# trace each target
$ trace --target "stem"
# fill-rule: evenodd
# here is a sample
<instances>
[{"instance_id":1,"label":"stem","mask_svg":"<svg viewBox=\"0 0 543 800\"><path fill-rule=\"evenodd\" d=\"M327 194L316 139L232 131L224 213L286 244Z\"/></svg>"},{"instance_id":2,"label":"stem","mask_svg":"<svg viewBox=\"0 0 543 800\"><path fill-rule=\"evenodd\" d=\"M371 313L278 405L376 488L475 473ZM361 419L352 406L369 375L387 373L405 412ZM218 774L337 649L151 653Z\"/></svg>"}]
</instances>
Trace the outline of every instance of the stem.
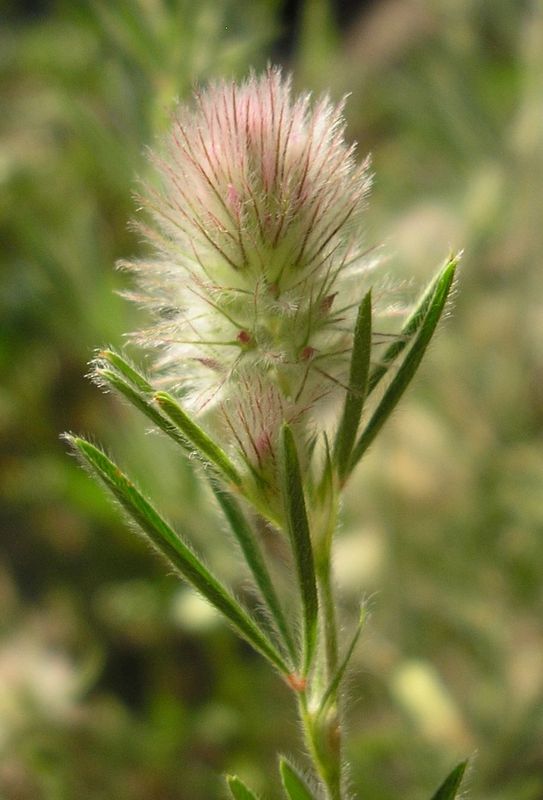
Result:
<instances>
[{"instance_id":1,"label":"stem","mask_svg":"<svg viewBox=\"0 0 543 800\"><path fill-rule=\"evenodd\" d=\"M341 781L341 772L339 754L339 746L336 750L337 736L337 728L333 722L331 726L328 721L324 721L309 711L306 691L304 690L298 694L300 717L309 754L313 762L315 770L323 782L326 792L326 800L342 800Z\"/></svg>"},{"instance_id":2,"label":"stem","mask_svg":"<svg viewBox=\"0 0 543 800\"><path fill-rule=\"evenodd\" d=\"M338 654L337 632L335 607L331 582L331 565L329 557L326 562L319 565L318 578L321 596L324 637L325 641L326 669L327 681L331 680L337 668Z\"/></svg>"},{"instance_id":3,"label":"stem","mask_svg":"<svg viewBox=\"0 0 543 800\"><path fill-rule=\"evenodd\" d=\"M338 513L338 495L337 490L332 483L326 500L328 508L321 536L317 539L316 550L316 568L321 604L321 614L325 645L326 669L327 681L331 680L337 668L338 656L338 643L335 605L332 584L332 571L331 554L334 535L336 529Z\"/></svg>"},{"instance_id":4,"label":"stem","mask_svg":"<svg viewBox=\"0 0 543 800\"><path fill-rule=\"evenodd\" d=\"M291 681L290 685L297 693L299 712L306 744L315 772L320 779L326 800L342 800L341 733L337 699L339 679L335 682L338 666L338 647L336 623L336 613L332 585L331 554L339 507L338 490L329 451L327 447L327 461L321 483L316 493L316 501L311 518L311 529L309 533L309 520L305 517L311 553L312 584L318 591L318 611L320 623L316 630L317 657L312 669L302 672L301 681ZM285 483L285 497L293 496L292 488ZM301 589L303 599L304 585Z\"/></svg>"},{"instance_id":5,"label":"stem","mask_svg":"<svg viewBox=\"0 0 543 800\"><path fill-rule=\"evenodd\" d=\"M321 747L320 757L325 760L324 769L320 768L320 773L327 788L330 800L341 800L341 721L338 714L337 690L330 699L329 712L323 716L317 716L313 722L313 730L320 741ZM336 673L338 661L338 643L335 606L331 578L331 569L330 546L324 548L323 558L319 560L317 576L321 601L322 626L324 642L325 672L327 686Z\"/></svg>"},{"instance_id":6,"label":"stem","mask_svg":"<svg viewBox=\"0 0 543 800\"><path fill-rule=\"evenodd\" d=\"M319 591L322 638L319 637L323 652L325 679L325 689L320 686L321 681L317 680L314 685L317 690L313 698L317 700L316 707L319 711L312 712L308 706L307 689L299 693L300 716L308 749L316 771L325 786L327 800L342 800L341 777L341 723L338 715L337 688L329 699L326 713L319 713L324 697L323 693L336 673L338 662L338 644L335 603L332 585L331 550L337 515L337 498L332 495L329 499L329 510L321 537L316 540L316 575Z\"/></svg>"}]
</instances>

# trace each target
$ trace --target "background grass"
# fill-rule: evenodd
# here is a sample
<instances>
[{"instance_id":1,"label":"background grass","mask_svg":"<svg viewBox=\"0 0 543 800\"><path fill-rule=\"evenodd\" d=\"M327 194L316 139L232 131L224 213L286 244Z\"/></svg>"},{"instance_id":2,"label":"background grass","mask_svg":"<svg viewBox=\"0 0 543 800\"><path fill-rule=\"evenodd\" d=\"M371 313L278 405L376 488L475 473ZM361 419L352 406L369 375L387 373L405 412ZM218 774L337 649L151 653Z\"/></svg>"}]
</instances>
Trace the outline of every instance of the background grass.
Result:
<instances>
[{"instance_id":1,"label":"background grass","mask_svg":"<svg viewBox=\"0 0 543 800\"><path fill-rule=\"evenodd\" d=\"M543 335L541 254L543 250L543 14L540 3L517 0L380 0L359 13L339 14L323 0L306 0L292 26L280 0L121 0L92 2L50 3L33 17L8 7L0 37L1 100L0 133L0 228L2 252L0 367L1 511L0 601L0 795L10 800L205 800L225 797L221 772L235 770L270 799L276 791L276 751L299 757L294 709L282 684L194 595L176 582L125 527L98 487L68 458L58 436L65 429L90 433L113 451L241 594L245 579L209 497L167 441L145 433L145 422L82 378L95 346L122 343L122 334L140 325L139 313L116 294L126 280L112 268L117 258L137 254L141 244L129 229L136 177L147 173L144 151L164 130L175 97L186 97L194 83L218 75L240 76L272 59L293 70L296 87L350 94L347 110L350 137L359 141L360 153L372 152L376 180L366 223L368 244L384 243L384 270L399 287L398 299L413 296L452 247L466 248L456 303L406 400L357 472L346 497L336 562L348 636L361 592L373 610L351 674L349 751L355 788L367 800L425 798L457 759L475 753L467 790L475 800L540 800L543 796L543 505Z\"/></svg>"}]
</instances>

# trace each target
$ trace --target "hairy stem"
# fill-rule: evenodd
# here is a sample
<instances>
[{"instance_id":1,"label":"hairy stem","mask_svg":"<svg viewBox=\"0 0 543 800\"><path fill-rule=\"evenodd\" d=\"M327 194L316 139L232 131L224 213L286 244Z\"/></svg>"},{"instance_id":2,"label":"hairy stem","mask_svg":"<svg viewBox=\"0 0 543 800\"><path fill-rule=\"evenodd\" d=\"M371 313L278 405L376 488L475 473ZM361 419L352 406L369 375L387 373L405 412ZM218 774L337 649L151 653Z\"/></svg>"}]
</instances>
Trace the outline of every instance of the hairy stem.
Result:
<instances>
[{"instance_id":1,"label":"hairy stem","mask_svg":"<svg viewBox=\"0 0 543 800\"><path fill-rule=\"evenodd\" d=\"M336 612L331 581L331 564L329 558L325 564L319 565L318 574L318 580L320 591L323 628L326 664L326 677L329 682L337 669L338 653Z\"/></svg>"},{"instance_id":2,"label":"hairy stem","mask_svg":"<svg viewBox=\"0 0 543 800\"><path fill-rule=\"evenodd\" d=\"M335 602L332 584L331 552L338 511L336 494L332 492L326 497L325 506L328 506L320 532L314 543L315 549L316 575L319 591L321 623L320 627L319 646L323 667L323 674L315 676L310 706L307 697L307 689L299 695L300 713L306 742L317 773L325 786L327 800L342 800L341 777L341 723L338 715L337 686L327 701L325 713L319 713L323 702L325 689L320 685L324 676L324 686L328 687L336 674L338 666L338 643ZM311 711L314 705L319 711Z\"/></svg>"},{"instance_id":3,"label":"hairy stem","mask_svg":"<svg viewBox=\"0 0 543 800\"><path fill-rule=\"evenodd\" d=\"M309 709L306 691L304 690L298 694L299 706L299 711L306 743L315 771L322 781L325 791L326 800L342 800L341 781L341 767L339 755L339 747L336 747L337 737L337 727L333 720L323 720Z\"/></svg>"},{"instance_id":4,"label":"hairy stem","mask_svg":"<svg viewBox=\"0 0 543 800\"><path fill-rule=\"evenodd\" d=\"M336 529L339 510L339 495L332 476L323 499L323 503L325 510L321 520L320 531L316 531L315 554L316 571L320 600L321 619L324 642L326 673L327 682L331 680L337 669L338 655L336 612L332 581L332 548L334 536Z\"/></svg>"},{"instance_id":5,"label":"hairy stem","mask_svg":"<svg viewBox=\"0 0 543 800\"><path fill-rule=\"evenodd\" d=\"M321 601L321 610L326 684L329 684L336 672L338 663L338 645L336 613L332 584L330 551L327 547L326 557L320 560L317 574ZM328 780L327 787L331 800L341 797L341 722L338 714L337 689L330 699L328 712L323 716L316 718L314 724L316 728L327 767Z\"/></svg>"}]
</instances>

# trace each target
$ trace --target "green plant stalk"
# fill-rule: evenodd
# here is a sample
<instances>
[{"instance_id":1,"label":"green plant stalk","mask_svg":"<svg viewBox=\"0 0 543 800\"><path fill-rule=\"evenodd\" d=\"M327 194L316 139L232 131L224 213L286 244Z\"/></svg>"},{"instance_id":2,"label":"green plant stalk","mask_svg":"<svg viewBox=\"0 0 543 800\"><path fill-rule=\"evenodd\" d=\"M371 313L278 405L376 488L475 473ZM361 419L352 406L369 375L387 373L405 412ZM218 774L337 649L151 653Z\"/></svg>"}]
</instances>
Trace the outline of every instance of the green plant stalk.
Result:
<instances>
[{"instance_id":1,"label":"green plant stalk","mask_svg":"<svg viewBox=\"0 0 543 800\"><path fill-rule=\"evenodd\" d=\"M336 615L332 584L332 563L331 556L332 546L338 513L338 497L336 491L329 498L329 507L324 531L316 549L316 570L317 580L321 601L321 616L325 646L326 666L326 676L328 682L337 669L338 651Z\"/></svg>"},{"instance_id":2,"label":"green plant stalk","mask_svg":"<svg viewBox=\"0 0 543 800\"><path fill-rule=\"evenodd\" d=\"M339 508L339 496L333 484L325 500L326 513L321 531L315 542L315 555L316 575L320 601L320 610L322 659L324 663L324 687L319 686L315 713L309 710L306 696L300 697L300 713L306 741L317 772L326 787L327 797L331 800L341 800L341 748L342 734L338 703L338 696L339 683L328 692L337 670L338 660L338 639L335 602L332 581L332 562L331 555ZM321 713L325 696L328 691L325 713Z\"/></svg>"},{"instance_id":3,"label":"green plant stalk","mask_svg":"<svg viewBox=\"0 0 543 800\"><path fill-rule=\"evenodd\" d=\"M341 762L339 745L336 750L331 745L336 742L337 729L335 725L331 726L321 719L309 709L306 689L302 690L298 696L299 713L305 741L316 772L324 785L326 800L343 800L341 785Z\"/></svg>"},{"instance_id":4,"label":"green plant stalk","mask_svg":"<svg viewBox=\"0 0 543 800\"><path fill-rule=\"evenodd\" d=\"M320 503L324 513L315 526L314 541L316 576L320 599L321 622L324 639L326 682L330 682L337 669L338 653L338 643L335 604L332 585L332 563L331 556L334 537L336 531L339 512L339 477L335 474L332 464L330 451L326 450L328 458L319 493Z\"/></svg>"},{"instance_id":5,"label":"green plant stalk","mask_svg":"<svg viewBox=\"0 0 543 800\"><path fill-rule=\"evenodd\" d=\"M330 499L333 506L328 523L328 528L324 543L322 558L318 558L318 566L317 577L321 599L321 611L322 615L327 685L329 684L337 670L338 658L338 641L336 611L332 580L332 566L331 551L338 510L337 494ZM325 745L328 752L328 758L333 761L333 773L334 779L337 783L337 798L341 797L341 755L342 729L336 688L330 699L329 707L331 713L322 717L317 717L317 723L325 728ZM335 795L331 793L331 797L335 799Z\"/></svg>"},{"instance_id":6,"label":"green plant stalk","mask_svg":"<svg viewBox=\"0 0 543 800\"><path fill-rule=\"evenodd\" d=\"M336 614L331 577L331 561L329 557L325 563L319 565L317 573L317 579L320 591L323 630L325 647L326 677L328 683L336 671L338 656L338 644Z\"/></svg>"}]
</instances>

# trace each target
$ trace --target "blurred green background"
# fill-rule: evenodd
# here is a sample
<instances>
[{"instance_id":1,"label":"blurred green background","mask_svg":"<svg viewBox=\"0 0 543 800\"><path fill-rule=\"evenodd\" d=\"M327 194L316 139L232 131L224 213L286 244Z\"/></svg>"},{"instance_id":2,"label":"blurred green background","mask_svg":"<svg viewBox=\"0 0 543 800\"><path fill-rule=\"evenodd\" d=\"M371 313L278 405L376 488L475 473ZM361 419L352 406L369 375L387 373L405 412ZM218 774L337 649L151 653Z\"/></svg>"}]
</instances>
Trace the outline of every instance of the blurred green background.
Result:
<instances>
[{"instance_id":1,"label":"blurred green background","mask_svg":"<svg viewBox=\"0 0 543 800\"><path fill-rule=\"evenodd\" d=\"M0 227L2 247L0 370L0 468L1 530L0 581L0 797L10 800L209 800L225 797L221 772L235 771L270 799L276 796L276 752L282 751L302 761L288 689L193 594L180 585L127 529L100 490L68 457L58 435L65 429L88 433L108 446L241 594L246 581L209 498L166 440L147 434L145 421L83 379L95 346L117 344L142 321L138 311L114 293L126 285L114 261L137 254L141 245L127 225L137 206L131 194L148 169L143 149L163 132L175 97L186 97L194 83L217 75L240 76L273 60L293 71L296 88L329 89L335 99L348 92L348 135L373 156L376 181L367 217L367 243L384 243L384 271L412 297L453 247L466 249L456 302L408 396L364 462L347 493L335 564L347 635L361 593L372 611L350 678L348 751L356 793L368 800L415 800L427 796L457 759L474 754L467 789L473 800L543 800L543 308L543 5L536 0L375 0L366 4L264 0L100 0L1 6Z\"/></svg>"}]
</instances>

